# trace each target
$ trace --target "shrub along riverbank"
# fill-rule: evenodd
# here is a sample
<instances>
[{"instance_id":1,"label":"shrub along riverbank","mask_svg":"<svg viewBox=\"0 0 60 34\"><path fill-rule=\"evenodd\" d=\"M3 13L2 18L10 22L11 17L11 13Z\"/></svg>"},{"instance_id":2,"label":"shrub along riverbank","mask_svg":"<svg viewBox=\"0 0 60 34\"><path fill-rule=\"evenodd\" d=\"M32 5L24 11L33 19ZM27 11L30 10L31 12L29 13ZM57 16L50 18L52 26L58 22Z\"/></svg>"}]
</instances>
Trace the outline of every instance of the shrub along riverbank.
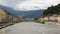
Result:
<instances>
[{"instance_id":1,"label":"shrub along riverbank","mask_svg":"<svg viewBox=\"0 0 60 34\"><path fill-rule=\"evenodd\" d=\"M35 20L35 22L45 24L45 22L39 19Z\"/></svg>"}]
</instances>

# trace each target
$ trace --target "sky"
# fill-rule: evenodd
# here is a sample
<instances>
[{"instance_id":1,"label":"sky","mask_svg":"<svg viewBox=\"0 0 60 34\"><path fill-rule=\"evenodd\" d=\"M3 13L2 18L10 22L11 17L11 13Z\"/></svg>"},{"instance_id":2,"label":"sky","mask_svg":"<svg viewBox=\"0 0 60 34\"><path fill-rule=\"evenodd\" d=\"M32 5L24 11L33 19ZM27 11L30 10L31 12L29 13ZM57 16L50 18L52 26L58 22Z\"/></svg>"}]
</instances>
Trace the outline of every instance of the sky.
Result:
<instances>
[{"instance_id":1,"label":"sky","mask_svg":"<svg viewBox=\"0 0 60 34\"><path fill-rule=\"evenodd\" d=\"M42 9L46 9L51 6L54 5L54 6L60 3L60 0L0 0L0 4L6 6L7 6L14 9L19 10L35 10Z\"/></svg>"}]
</instances>

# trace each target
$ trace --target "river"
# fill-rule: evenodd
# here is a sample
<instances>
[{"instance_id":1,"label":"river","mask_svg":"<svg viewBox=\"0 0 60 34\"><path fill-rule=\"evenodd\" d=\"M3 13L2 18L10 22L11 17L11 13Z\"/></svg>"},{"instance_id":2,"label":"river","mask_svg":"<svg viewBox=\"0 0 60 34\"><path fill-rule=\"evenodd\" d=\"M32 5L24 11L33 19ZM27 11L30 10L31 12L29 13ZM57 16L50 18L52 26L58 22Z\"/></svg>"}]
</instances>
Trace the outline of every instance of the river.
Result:
<instances>
[{"instance_id":1,"label":"river","mask_svg":"<svg viewBox=\"0 0 60 34\"><path fill-rule=\"evenodd\" d=\"M50 25L42 24L34 22L22 22L18 23L14 25L4 28L0 30L0 34L60 34L60 26L54 25Z\"/></svg>"}]
</instances>

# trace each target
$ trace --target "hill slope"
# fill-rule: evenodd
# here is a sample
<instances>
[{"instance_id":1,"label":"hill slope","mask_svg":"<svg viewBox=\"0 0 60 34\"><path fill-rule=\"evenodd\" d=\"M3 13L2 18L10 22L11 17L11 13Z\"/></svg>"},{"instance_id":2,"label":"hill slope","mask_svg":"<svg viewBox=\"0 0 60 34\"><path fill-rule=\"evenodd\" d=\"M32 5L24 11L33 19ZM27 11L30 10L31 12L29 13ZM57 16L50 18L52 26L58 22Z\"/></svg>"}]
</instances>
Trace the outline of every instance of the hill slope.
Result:
<instances>
[{"instance_id":1,"label":"hill slope","mask_svg":"<svg viewBox=\"0 0 60 34\"><path fill-rule=\"evenodd\" d=\"M48 15L60 14L60 4L59 4L55 6L48 7L48 9L43 12L43 15L47 16Z\"/></svg>"}]
</instances>

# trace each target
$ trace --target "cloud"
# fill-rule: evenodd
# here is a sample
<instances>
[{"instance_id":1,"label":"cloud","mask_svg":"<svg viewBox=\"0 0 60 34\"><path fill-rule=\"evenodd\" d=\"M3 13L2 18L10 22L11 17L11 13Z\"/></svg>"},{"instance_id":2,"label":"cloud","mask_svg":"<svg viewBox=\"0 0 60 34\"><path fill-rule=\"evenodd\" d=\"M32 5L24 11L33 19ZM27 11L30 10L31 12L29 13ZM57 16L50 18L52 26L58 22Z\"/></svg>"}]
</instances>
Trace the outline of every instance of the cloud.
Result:
<instances>
[{"instance_id":1,"label":"cloud","mask_svg":"<svg viewBox=\"0 0 60 34\"><path fill-rule=\"evenodd\" d=\"M13 8L17 10L33 10L44 9L48 9L46 8L52 5L58 5L56 4L60 3L60 0L0 0L0 4L6 6Z\"/></svg>"},{"instance_id":2,"label":"cloud","mask_svg":"<svg viewBox=\"0 0 60 34\"><path fill-rule=\"evenodd\" d=\"M17 4L22 2L27 0L0 0L0 5L2 5L7 6L12 8L17 9Z\"/></svg>"},{"instance_id":3,"label":"cloud","mask_svg":"<svg viewBox=\"0 0 60 34\"><path fill-rule=\"evenodd\" d=\"M22 10L31 10L42 9L47 9L49 6L54 5L58 5L56 4L60 3L60 0L31 0L29 1L23 2L19 4L18 5L19 9Z\"/></svg>"}]
</instances>

